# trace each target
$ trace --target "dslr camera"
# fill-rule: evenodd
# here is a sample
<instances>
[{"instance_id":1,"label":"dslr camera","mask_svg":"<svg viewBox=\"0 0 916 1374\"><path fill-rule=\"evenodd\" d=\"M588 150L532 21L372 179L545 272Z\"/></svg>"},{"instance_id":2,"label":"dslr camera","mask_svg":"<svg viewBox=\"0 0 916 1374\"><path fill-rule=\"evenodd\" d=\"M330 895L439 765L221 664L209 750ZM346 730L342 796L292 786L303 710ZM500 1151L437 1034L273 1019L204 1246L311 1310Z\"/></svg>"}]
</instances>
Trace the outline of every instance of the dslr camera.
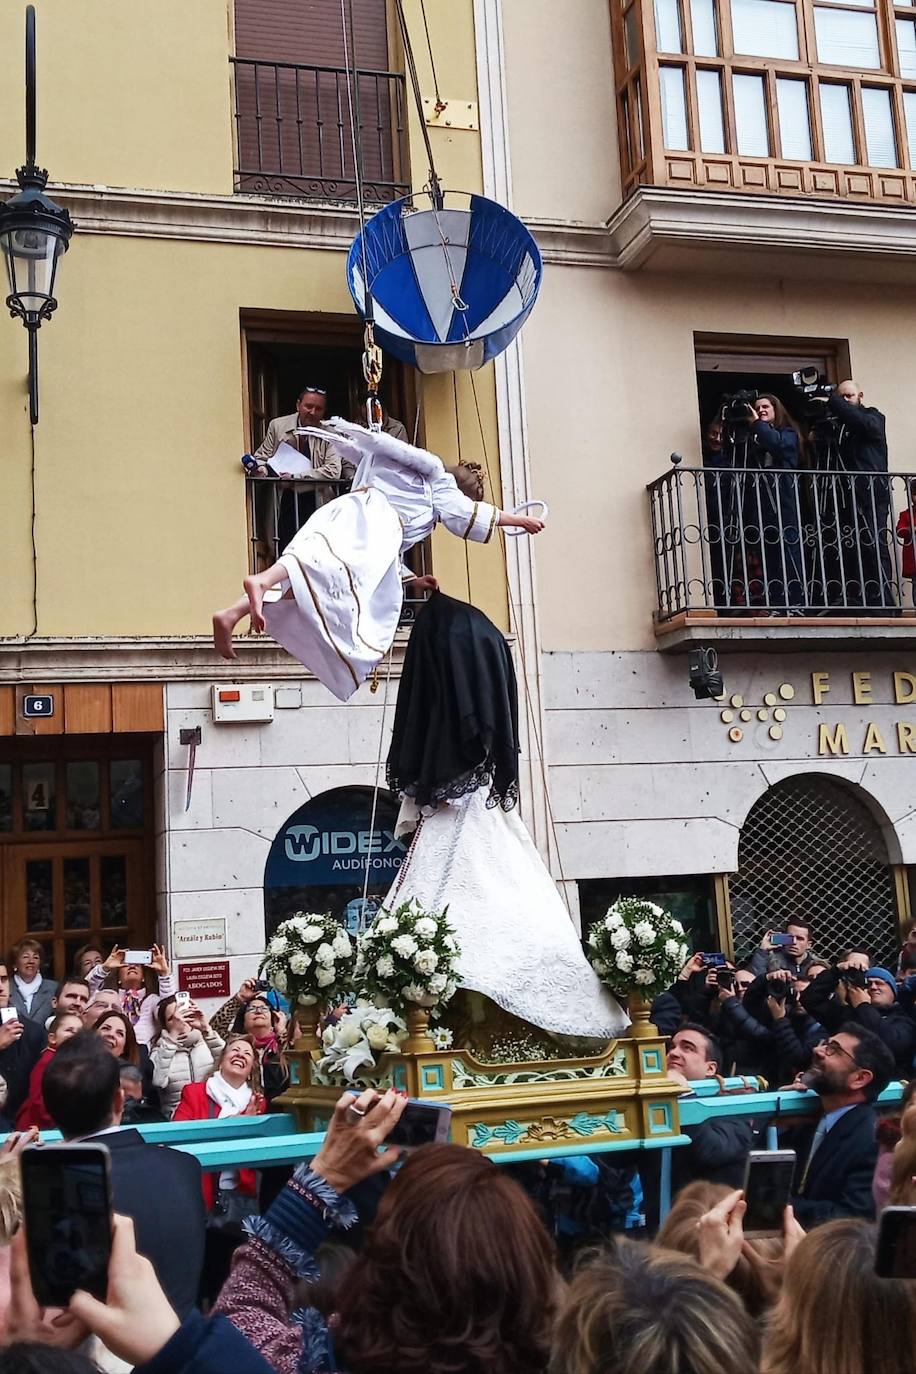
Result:
<instances>
[{"instance_id":1,"label":"dslr camera","mask_svg":"<svg viewBox=\"0 0 916 1374\"><path fill-rule=\"evenodd\" d=\"M767 977L766 982L767 994L780 1002L785 1001L789 1005L795 1005L798 1000L798 993L792 983L781 978Z\"/></svg>"},{"instance_id":2,"label":"dslr camera","mask_svg":"<svg viewBox=\"0 0 916 1374\"><path fill-rule=\"evenodd\" d=\"M753 405L759 398L759 393L755 390L741 390L723 397L720 405L719 418L723 425L749 423L748 407Z\"/></svg>"},{"instance_id":3,"label":"dslr camera","mask_svg":"<svg viewBox=\"0 0 916 1374\"><path fill-rule=\"evenodd\" d=\"M854 987L858 989L865 990L866 986L866 972L857 968L841 969L841 981L844 982L847 988Z\"/></svg>"}]
</instances>

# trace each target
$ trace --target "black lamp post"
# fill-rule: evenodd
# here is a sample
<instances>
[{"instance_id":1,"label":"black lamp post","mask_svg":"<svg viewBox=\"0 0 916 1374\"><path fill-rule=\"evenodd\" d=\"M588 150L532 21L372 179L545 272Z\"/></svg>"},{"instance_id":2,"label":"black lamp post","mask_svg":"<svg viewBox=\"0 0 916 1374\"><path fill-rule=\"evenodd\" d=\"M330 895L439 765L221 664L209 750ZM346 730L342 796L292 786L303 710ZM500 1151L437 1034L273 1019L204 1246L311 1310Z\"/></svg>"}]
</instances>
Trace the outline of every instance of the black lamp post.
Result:
<instances>
[{"instance_id":1,"label":"black lamp post","mask_svg":"<svg viewBox=\"0 0 916 1374\"><path fill-rule=\"evenodd\" d=\"M35 7L29 4L26 8L25 82L26 86L26 162L16 173L21 192L0 205L0 247L6 263L10 289L6 302L13 318L20 317L28 332L30 419L33 426L38 422L38 371L37 330L57 307L54 291L59 258L68 248L73 229L69 214L43 193L49 175L35 163L36 102Z\"/></svg>"}]
</instances>

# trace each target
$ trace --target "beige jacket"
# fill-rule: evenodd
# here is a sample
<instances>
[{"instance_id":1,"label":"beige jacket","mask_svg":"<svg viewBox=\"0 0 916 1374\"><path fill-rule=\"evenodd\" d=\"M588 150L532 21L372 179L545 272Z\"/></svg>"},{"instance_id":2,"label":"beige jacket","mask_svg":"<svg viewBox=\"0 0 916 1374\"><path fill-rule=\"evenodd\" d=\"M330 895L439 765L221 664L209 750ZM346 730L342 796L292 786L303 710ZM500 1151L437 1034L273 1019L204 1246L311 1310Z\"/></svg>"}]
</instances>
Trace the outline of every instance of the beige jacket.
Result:
<instances>
[{"instance_id":1,"label":"beige jacket","mask_svg":"<svg viewBox=\"0 0 916 1374\"><path fill-rule=\"evenodd\" d=\"M294 413L287 416L275 418L270 423L264 440L252 456L261 463L273 457L282 442L289 442L293 448L297 448L297 438L295 431L299 423L298 415ZM316 476L332 481L341 480L341 460L327 441L308 436L309 451ZM338 494L333 487L320 483L315 486L316 505L321 505L333 499Z\"/></svg>"}]
</instances>

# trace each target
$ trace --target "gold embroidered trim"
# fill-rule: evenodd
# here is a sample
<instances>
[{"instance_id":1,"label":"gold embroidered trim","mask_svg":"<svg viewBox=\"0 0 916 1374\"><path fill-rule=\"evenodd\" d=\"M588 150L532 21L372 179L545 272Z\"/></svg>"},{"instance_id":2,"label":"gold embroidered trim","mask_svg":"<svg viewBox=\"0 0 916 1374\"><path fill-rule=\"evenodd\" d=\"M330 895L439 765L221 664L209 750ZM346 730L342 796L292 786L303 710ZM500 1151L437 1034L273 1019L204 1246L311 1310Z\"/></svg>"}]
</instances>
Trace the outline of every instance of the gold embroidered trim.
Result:
<instances>
[{"instance_id":1,"label":"gold embroidered trim","mask_svg":"<svg viewBox=\"0 0 916 1374\"><path fill-rule=\"evenodd\" d=\"M499 515L499 510L494 506L492 509L490 524L487 534L483 542L488 543L492 536L497 524Z\"/></svg>"},{"instance_id":2,"label":"gold embroidered trim","mask_svg":"<svg viewBox=\"0 0 916 1374\"><path fill-rule=\"evenodd\" d=\"M355 628L356 637L372 652L384 657L385 650L371 644L360 634L359 621L363 613L351 570L345 560L334 550L326 536L321 530L311 532L323 540L332 556L345 568L351 592L357 607L357 622Z\"/></svg>"},{"instance_id":3,"label":"gold embroidered trim","mask_svg":"<svg viewBox=\"0 0 916 1374\"><path fill-rule=\"evenodd\" d=\"M476 521L478 512L479 503L475 502L473 506L472 514L467 526L462 536L466 541Z\"/></svg>"},{"instance_id":4,"label":"gold embroidered trim","mask_svg":"<svg viewBox=\"0 0 916 1374\"><path fill-rule=\"evenodd\" d=\"M349 660L336 643L331 633L307 574L300 563L300 570L314 605L316 613L322 625L328 640L334 650L347 668L353 680L355 687L359 687L360 681Z\"/></svg>"}]
</instances>

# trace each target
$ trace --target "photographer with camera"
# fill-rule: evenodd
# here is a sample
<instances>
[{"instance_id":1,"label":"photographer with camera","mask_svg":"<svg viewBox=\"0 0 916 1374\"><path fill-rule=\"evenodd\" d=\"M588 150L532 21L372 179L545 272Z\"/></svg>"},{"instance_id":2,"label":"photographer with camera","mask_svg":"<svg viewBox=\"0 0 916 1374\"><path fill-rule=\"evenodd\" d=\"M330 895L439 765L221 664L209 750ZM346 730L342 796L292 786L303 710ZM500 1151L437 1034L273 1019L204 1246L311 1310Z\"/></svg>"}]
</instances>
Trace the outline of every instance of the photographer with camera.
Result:
<instances>
[{"instance_id":1,"label":"photographer with camera","mask_svg":"<svg viewBox=\"0 0 916 1374\"><path fill-rule=\"evenodd\" d=\"M755 1073L771 1084L788 1083L810 1063L813 1048L824 1036L824 1028L810 1017L799 999L809 981L783 968L760 977L751 984L742 1001L733 996L723 999L721 1032L735 1042L750 1046L749 1055L755 1065L742 1071Z\"/></svg>"},{"instance_id":2,"label":"photographer with camera","mask_svg":"<svg viewBox=\"0 0 916 1374\"><path fill-rule=\"evenodd\" d=\"M877 609L894 606L892 563L890 553L891 535L889 530L890 490L885 416L877 408L864 405L864 392L856 382L850 379L840 383L826 401L826 411L840 423L836 441L840 469L846 474L872 474L844 479L849 483L844 513L852 526L854 541L842 554L845 567L844 588L846 604Z\"/></svg>"},{"instance_id":3,"label":"photographer with camera","mask_svg":"<svg viewBox=\"0 0 916 1374\"><path fill-rule=\"evenodd\" d=\"M800 919L789 919L779 931L770 930L765 933L758 948L751 957L748 966L755 977L779 970L787 970L795 975L806 974L812 964L826 965L826 961L819 958L812 950L811 923Z\"/></svg>"},{"instance_id":4,"label":"photographer with camera","mask_svg":"<svg viewBox=\"0 0 916 1374\"><path fill-rule=\"evenodd\" d=\"M828 969L813 980L802 995L802 1002L806 1010L832 1035L846 1022L852 1022L872 1032L882 1040L892 1054L897 1070L904 1079L910 1076L916 1044L916 1019L897 1002L897 985L894 976L889 970L874 965L865 972L842 960L835 968Z\"/></svg>"},{"instance_id":5,"label":"photographer with camera","mask_svg":"<svg viewBox=\"0 0 916 1374\"><path fill-rule=\"evenodd\" d=\"M751 584L751 601L768 607L771 614L798 613L805 600L805 583L802 568L800 533L801 520L797 482L787 475L779 476L774 473L796 471L802 467L803 441L800 431L779 400L771 394L762 394L747 409L752 438L748 451L747 466L766 469L745 494L746 525L759 529L759 554L762 565L762 580Z\"/></svg>"}]
</instances>

